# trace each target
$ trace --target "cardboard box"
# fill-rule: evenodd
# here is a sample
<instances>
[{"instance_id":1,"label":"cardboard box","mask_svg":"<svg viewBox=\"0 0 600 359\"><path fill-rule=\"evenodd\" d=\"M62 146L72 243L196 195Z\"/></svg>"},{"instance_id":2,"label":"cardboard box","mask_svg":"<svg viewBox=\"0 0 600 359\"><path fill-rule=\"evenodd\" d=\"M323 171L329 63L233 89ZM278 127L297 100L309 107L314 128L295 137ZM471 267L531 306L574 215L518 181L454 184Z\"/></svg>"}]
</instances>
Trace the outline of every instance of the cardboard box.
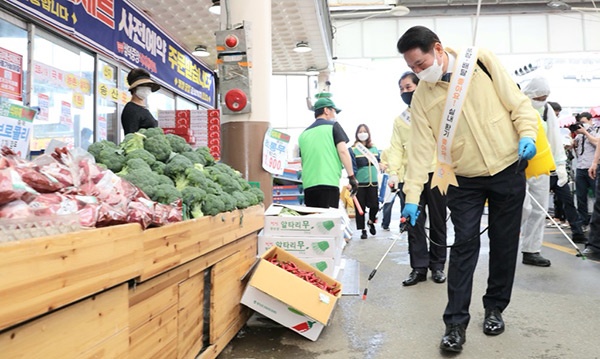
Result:
<instances>
[{"instance_id":1,"label":"cardboard box","mask_svg":"<svg viewBox=\"0 0 600 359\"><path fill-rule=\"evenodd\" d=\"M258 255L261 255L274 246L279 247L292 254L300 258L307 257L325 257L334 258L337 252L342 246L341 242L346 242L340 237L325 237L287 236L271 235L265 234L261 231L258 236Z\"/></svg>"},{"instance_id":2,"label":"cardboard box","mask_svg":"<svg viewBox=\"0 0 600 359\"><path fill-rule=\"evenodd\" d=\"M265 212L265 219L264 234L282 236L327 236L337 237L342 235L343 228L342 224L343 214L341 210L333 208L327 209L293 205L278 204L274 203ZM288 208L299 213L301 216L285 215L279 215L284 208Z\"/></svg>"},{"instance_id":3,"label":"cardboard box","mask_svg":"<svg viewBox=\"0 0 600 359\"><path fill-rule=\"evenodd\" d=\"M315 272L318 278L339 289L335 296L285 270L267 261L276 255L278 260L295 263L298 268L305 270L314 270L309 264L278 247L274 246L262 255L258 262L241 299L241 303L282 325L313 341L317 340L324 327L328 324L338 300L341 296L342 284L324 273Z\"/></svg>"}]
</instances>

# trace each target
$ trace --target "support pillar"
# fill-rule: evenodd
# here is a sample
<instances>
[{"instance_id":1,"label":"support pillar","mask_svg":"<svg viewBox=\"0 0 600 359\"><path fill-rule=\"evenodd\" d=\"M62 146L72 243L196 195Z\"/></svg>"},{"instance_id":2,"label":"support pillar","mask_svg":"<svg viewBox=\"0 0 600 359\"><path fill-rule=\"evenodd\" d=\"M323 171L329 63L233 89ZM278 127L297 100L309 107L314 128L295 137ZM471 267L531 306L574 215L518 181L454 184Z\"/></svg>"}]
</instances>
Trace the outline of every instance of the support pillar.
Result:
<instances>
[{"instance_id":1,"label":"support pillar","mask_svg":"<svg viewBox=\"0 0 600 359\"><path fill-rule=\"evenodd\" d=\"M248 53L252 66L250 70L250 98L252 109L250 113L229 115L222 115L221 120L222 151L221 156L223 161L242 173L247 180L260 183L260 187L265 195L264 203L267 208L272 202L272 176L262 168L262 148L264 136L270 125L270 102L272 69L271 20L271 1L225 0L227 9L222 6L221 19L221 28L226 29L228 17L231 25L249 22L251 31Z\"/></svg>"}]
</instances>

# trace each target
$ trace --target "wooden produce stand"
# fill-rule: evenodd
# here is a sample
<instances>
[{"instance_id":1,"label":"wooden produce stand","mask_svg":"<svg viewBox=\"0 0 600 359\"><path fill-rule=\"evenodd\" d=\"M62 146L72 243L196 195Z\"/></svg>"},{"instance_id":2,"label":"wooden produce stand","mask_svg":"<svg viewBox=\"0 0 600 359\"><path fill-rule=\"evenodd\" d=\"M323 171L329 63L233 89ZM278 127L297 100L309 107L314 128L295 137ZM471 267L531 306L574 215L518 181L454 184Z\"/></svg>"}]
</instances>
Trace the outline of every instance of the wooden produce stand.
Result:
<instances>
[{"instance_id":1,"label":"wooden produce stand","mask_svg":"<svg viewBox=\"0 0 600 359\"><path fill-rule=\"evenodd\" d=\"M255 261L257 252L257 235L264 224L264 207L260 205L248 208L146 230L135 223L0 244L0 357L17 358L215 358L242 327L251 313L240 301L246 283L240 280Z\"/></svg>"}]
</instances>

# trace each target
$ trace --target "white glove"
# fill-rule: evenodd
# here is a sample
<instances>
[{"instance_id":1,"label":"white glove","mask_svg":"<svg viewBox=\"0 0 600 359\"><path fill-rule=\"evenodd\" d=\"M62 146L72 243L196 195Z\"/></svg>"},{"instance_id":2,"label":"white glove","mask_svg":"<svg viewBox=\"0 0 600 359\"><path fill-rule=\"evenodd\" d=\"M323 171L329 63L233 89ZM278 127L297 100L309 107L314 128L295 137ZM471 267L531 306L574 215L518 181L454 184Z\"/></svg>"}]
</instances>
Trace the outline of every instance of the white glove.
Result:
<instances>
[{"instance_id":1,"label":"white glove","mask_svg":"<svg viewBox=\"0 0 600 359\"><path fill-rule=\"evenodd\" d=\"M562 165L558 165L556 169L556 173L558 177L557 185L560 187L564 186L568 181L568 175L566 170L566 166L564 164Z\"/></svg>"}]
</instances>

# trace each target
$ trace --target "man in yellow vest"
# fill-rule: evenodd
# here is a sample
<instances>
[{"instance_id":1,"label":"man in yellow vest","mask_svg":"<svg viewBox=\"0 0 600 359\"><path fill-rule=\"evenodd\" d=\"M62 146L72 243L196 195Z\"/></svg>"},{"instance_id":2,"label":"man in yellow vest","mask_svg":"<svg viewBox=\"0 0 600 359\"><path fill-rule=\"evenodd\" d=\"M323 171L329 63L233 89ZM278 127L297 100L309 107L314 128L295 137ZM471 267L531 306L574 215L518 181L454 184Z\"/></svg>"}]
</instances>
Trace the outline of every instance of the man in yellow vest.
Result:
<instances>
[{"instance_id":1,"label":"man in yellow vest","mask_svg":"<svg viewBox=\"0 0 600 359\"><path fill-rule=\"evenodd\" d=\"M510 302L519 245L520 221L526 183L524 171L528 160L535 157L538 115L531 105L529 100L519 89L493 53L485 49L468 48L460 53L443 47L437 35L425 26L415 26L406 31L396 43L409 68L422 79L413 96L411 104L411 141L408 149L409 157L404 183L406 202L402 215L410 218L411 225L415 223L419 213L418 204L423 185L427 181L430 162L437 148L438 164L433 183L447 194L447 201L455 231L455 241L450 253L448 272L448 301L443 317L446 329L439 346L442 351L461 352L466 339L466 330L470 320L469 308L471 299L473 275L478 261L480 246L480 222L487 200L489 208L489 245L490 249L488 286L482 302L486 312L482 331L487 335L499 335L506 329L501 314Z\"/></svg>"}]
</instances>

